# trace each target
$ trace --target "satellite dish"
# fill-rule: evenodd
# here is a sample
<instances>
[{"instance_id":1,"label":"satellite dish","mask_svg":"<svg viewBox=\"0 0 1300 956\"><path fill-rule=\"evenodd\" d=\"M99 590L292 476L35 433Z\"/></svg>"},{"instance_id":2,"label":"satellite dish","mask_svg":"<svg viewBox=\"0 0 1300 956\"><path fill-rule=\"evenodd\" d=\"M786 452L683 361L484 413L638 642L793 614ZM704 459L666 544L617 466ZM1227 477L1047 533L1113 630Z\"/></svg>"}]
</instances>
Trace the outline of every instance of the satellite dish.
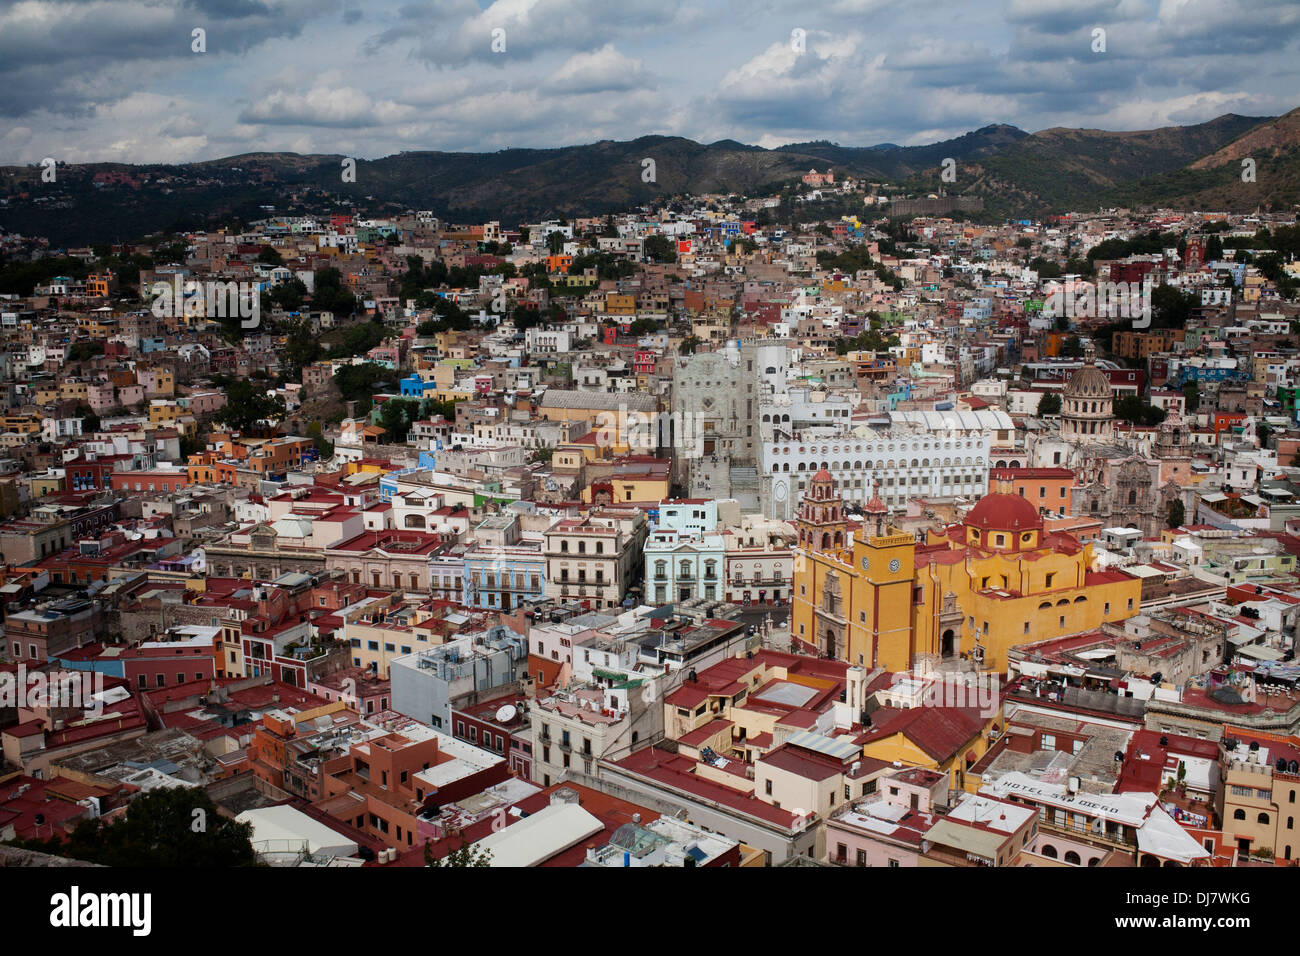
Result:
<instances>
[{"instance_id":1,"label":"satellite dish","mask_svg":"<svg viewBox=\"0 0 1300 956\"><path fill-rule=\"evenodd\" d=\"M495 718L499 723L506 724L514 720L517 714L517 708L513 705L508 704L503 706L496 711Z\"/></svg>"}]
</instances>

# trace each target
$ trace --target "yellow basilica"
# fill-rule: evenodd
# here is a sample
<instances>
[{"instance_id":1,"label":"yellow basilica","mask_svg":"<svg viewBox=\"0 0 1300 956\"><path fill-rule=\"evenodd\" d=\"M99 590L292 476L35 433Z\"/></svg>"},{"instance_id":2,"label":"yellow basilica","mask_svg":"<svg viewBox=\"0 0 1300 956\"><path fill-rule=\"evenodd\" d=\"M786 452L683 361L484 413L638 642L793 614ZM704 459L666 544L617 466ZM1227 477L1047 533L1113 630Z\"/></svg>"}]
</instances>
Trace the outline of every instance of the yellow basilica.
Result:
<instances>
[{"instance_id":1,"label":"yellow basilica","mask_svg":"<svg viewBox=\"0 0 1300 956\"><path fill-rule=\"evenodd\" d=\"M982 498L961 522L919 544L912 533L892 527L878 494L868 505L863 523L847 521L832 476L824 468L813 477L798 514L799 547L795 567L792 638L810 652L893 672L913 669L918 656L970 659L986 670L1006 670L1008 649L1015 645L1094 630L1104 622L1119 622L1140 610L1140 580L1118 571L1092 571L1092 545L1082 545L1070 534L1045 531L1043 519L1029 501L1005 488Z\"/></svg>"}]
</instances>

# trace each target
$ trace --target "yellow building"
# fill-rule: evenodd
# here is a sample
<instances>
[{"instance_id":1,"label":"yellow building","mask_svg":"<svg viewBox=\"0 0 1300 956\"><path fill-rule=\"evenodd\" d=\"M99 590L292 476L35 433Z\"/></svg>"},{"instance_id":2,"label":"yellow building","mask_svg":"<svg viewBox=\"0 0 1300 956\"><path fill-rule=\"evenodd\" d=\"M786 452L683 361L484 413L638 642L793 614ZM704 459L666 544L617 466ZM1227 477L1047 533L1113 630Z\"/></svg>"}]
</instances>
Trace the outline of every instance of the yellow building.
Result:
<instances>
[{"instance_id":1,"label":"yellow building","mask_svg":"<svg viewBox=\"0 0 1300 956\"><path fill-rule=\"evenodd\" d=\"M610 504L658 502L670 496L671 482L667 474L648 473L615 475L593 482L582 491L582 501L590 503L598 499L602 491L608 496Z\"/></svg>"},{"instance_id":2,"label":"yellow building","mask_svg":"<svg viewBox=\"0 0 1300 956\"><path fill-rule=\"evenodd\" d=\"M912 534L888 526L885 507L877 495L867 507L867 521L860 527L847 523L830 474L822 469L812 480L798 517L800 541L795 570L792 637L818 654L891 671L911 670L920 654L949 660L958 656L980 662L986 670L1005 671L1008 650L1015 645L1097 629L1103 623L1124 620L1140 611L1140 581L1120 571L1092 571L1092 548L1064 532L1048 532L1034 505L1006 489L985 496L960 523L919 545Z\"/></svg>"},{"instance_id":3,"label":"yellow building","mask_svg":"<svg viewBox=\"0 0 1300 956\"><path fill-rule=\"evenodd\" d=\"M84 381L65 381L60 384L59 391L60 398L64 400L83 401L87 400L89 384Z\"/></svg>"},{"instance_id":4,"label":"yellow building","mask_svg":"<svg viewBox=\"0 0 1300 956\"><path fill-rule=\"evenodd\" d=\"M0 431L17 433L21 435L38 434L41 430L41 423L38 417L27 415L17 416L0 416Z\"/></svg>"},{"instance_id":5,"label":"yellow building","mask_svg":"<svg viewBox=\"0 0 1300 956\"><path fill-rule=\"evenodd\" d=\"M175 422L184 412L176 402L163 399L158 399L151 402L149 408L149 421L155 424Z\"/></svg>"},{"instance_id":6,"label":"yellow building","mask_svg":"<svg viewBox=\"0 0 1300 956\"><path fill-rule=\"evenodd\" d=\"M631 294L608 292L605 296L604 307L605 313L610 315L631 316L635 314L636 310L635 296Z\"/></svg>"}]
</instances>

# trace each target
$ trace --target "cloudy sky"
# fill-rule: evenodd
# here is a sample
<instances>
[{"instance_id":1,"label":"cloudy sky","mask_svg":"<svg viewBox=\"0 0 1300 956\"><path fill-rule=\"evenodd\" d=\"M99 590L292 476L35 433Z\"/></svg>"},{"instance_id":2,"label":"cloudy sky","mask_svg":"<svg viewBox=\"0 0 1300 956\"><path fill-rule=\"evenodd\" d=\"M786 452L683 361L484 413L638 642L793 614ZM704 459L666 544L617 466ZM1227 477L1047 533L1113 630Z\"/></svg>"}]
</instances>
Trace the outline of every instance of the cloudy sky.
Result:
<instances>
[{"instance_id":1,"label":"cloudy sky","mask_svg":"<svg viewBox=\"0 0 1300 956\"><path fill-rule=\"evenodd\" d=\"M1033 131L1057 125L1131 130L1204 121L1226 112L1272 116L1300 106L1300 3L1290 0L638 0L0 0L0 164L36 162L49 155L64 161L180 162L263 150L332 153L375 158L402 150L490 151L514 146L545 147L666 133L708 142L726 138L767 146L822 138L849 145L932 143L995 122ZM195 29L205 30L206 52L193 52Z\"/></svg>"}]
</instances>

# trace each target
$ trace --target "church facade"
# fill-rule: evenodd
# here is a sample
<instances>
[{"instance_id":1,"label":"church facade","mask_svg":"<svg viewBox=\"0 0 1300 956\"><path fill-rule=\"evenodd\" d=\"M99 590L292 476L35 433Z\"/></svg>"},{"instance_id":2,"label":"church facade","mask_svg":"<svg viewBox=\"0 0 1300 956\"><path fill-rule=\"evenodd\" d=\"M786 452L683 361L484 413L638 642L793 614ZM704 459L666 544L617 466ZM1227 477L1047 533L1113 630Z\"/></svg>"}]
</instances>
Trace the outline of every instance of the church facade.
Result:
<instances>
[{"instance_id":1,"label":"church facade","mask_svg":"<svg viewBox=\"0 0 1300 956\"><path fill-rule=\"evenodd\" d=\"M1068 534L1048 532L1034 505L1007 489L983 497L961 522L918 542L912 534L892 527L880 497L873 498L861 525L845 521L832 476L823 470L814 476L799 512L800 550L795 563L792 639L807 651L861 665L902 672L916 666L918 659L967 661L984 670L1004 671L1011 646L1097 629L1103 622L1119 622L1140 611L1140 581L1120 571L1092 571L1091 549Z\"/></svg>"}]
</instances>

